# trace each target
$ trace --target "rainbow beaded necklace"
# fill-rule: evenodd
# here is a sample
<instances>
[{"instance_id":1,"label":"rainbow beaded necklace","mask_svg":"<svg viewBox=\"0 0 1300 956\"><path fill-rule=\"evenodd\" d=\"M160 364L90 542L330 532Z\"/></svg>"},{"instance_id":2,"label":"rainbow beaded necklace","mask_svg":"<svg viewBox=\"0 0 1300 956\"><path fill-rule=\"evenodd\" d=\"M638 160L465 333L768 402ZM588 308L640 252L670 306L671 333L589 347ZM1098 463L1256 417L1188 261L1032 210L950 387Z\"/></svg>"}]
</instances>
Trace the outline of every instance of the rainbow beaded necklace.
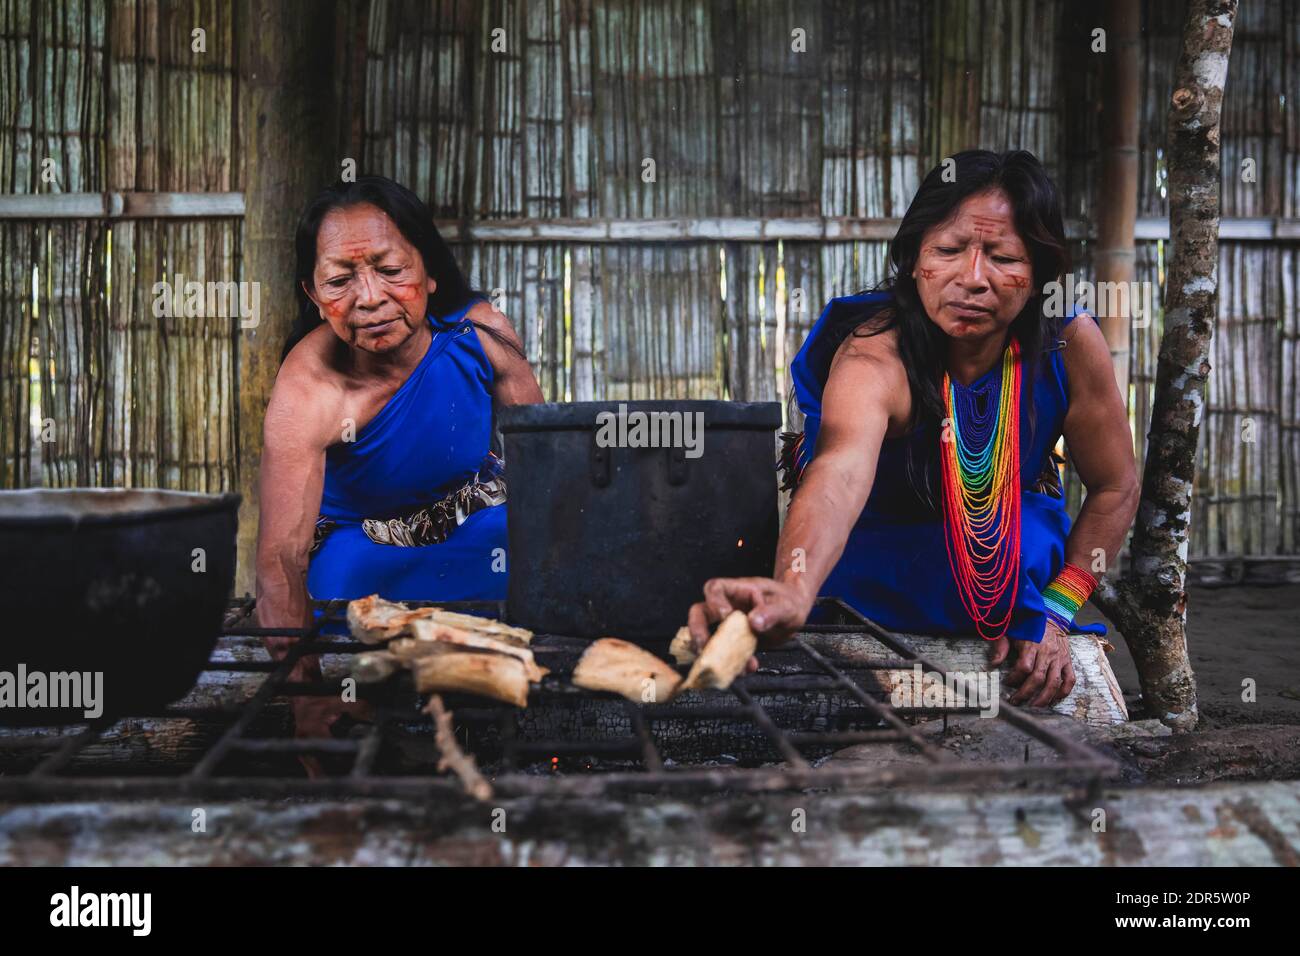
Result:
<instances>
[{"instance_id":1,"label":"rainbow beaded necklace","mask_svg":"<svg viewBox=\"0 0 1300 956\"><path fill-rule=\"evenodd\" d=\"M974 392L956 386L945 371L943 386L946 420L952 431L941 438L941 450L945 537L949 560L962 602L982 638L992 640L1005 634L1015 604L1020 564L1021 498L1019 491L1020 451L1020 396L1022 375L1019 344L1013 337L1003 356L998 383L998 400L979 403ZM1004 613L994 620L995 610L1009 588L1011 596Z\"/></svg>"}]
</instances>

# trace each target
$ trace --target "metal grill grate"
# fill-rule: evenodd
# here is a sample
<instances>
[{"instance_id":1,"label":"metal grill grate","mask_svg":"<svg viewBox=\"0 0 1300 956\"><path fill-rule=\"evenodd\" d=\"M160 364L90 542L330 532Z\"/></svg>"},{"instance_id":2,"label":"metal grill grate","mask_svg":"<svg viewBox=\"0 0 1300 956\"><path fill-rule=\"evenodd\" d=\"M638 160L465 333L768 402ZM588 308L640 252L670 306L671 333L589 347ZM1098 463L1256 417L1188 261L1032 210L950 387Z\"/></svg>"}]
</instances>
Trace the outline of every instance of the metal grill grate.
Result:
<instances>
[{"instance_id":1,"label":"metal grill grate","mask_svg":"<svg viewBox=\"0 0 1300 956\"><path fill-rule=\"evenodd\" d=\"M1049 762L976 762L957 758L929 742L905 717L975 712L974 708L893 708L853 675L920 666L944 678L943 670L918 655L903 638L882 629L841 602L822 599L817 613L836 622L810 625L785 648L759 653L760 671L738 679L730 689L662 705L637 706L614 696L577 689L567 680L584 642L553 635L537 635L532 644L537 659L552 670L530 696L528 712L474 698L444 695L475 756L490 776L496 796L593 796L640 792L747 792L880 787L887 785L989 784L1032 779L1083 785L1093 792L1115 771L1113 762L1001 700L996 718L1051 749L1057 758ZM379 766L382 751L406 738L432 739L432 718L419 715L409 685L404 693L387 686L363 689L362 697L374 704L375 719L358 738L298 739L286 734L260 736L253 730L271 702L296 695L339 695L340 680L296 683L287 680L297 659L306 654L350 655L371 648L323 630L345 624L346 602L322 602L314 626L306 631L253 627L251 598L231 605L222 633L227 638L299 637L284 661L211 660L208 670L268 674L251 698L240 706L203 709L165 708L155 714L107 715L70 734L19 735L0 729L0 755L45 753L27 772L0 774L0 799L26 800L183 794L213 798L264 797L430 796L459 792L460 782L429 767L418 773L389 773ZM169 775L124 775L98 765L84 767L86 749L125 717L225 719L229 725L194 764ZM743 729L768 749L770 759L751 766L727 762L722 749L688 761L664 757L663 727L705 724ZM620 727L593 739L530 737L520 731L529 710L586 702L620 715ZM866 760L818 767L810 756L855 744L910 744L925 761L915 765L878 765ZM351 760L348 771L314 779L286 770L253 773L228 769L243 759L308 755ZM784 727L764 702L776 695L797 713L804 701L844 700L833 730ZM438 606L505 619L499 603L459 603ZM874 658L861 655L862 638L872 638L888 653ZM836 641L856 640L856 653L837 661ZM562 762L591 762L590 770L547 772Z\"/></svg>"}]
</instances>

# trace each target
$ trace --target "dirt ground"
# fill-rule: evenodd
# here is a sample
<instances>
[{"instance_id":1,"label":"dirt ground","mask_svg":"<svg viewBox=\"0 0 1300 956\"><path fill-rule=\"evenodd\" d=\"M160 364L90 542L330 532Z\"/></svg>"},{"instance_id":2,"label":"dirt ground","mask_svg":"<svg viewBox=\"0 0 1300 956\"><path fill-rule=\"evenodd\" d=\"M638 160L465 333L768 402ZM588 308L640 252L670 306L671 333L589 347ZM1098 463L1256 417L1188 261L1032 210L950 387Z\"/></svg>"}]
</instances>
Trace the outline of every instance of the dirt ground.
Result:
<instances>
[{"instance_id":1,"label":"dirt ground","mask_svg":"<svg viewBox=\"0 0 1300 956\"><path fill-rule=\"evenodd\" d=\"M1194 785L1217 780L1300 779L1300 584L1271 587L1189 588L1188 621L1189 654L1197 680L1201 720L1195 733L1164 736L1162 726L1142 712L1136 671L1123 639L1112 639L1117 651L1109 658L1127 699L1133 723L1111 734L1093 735L1092 742L1121 760L1129 779ZM1245 679L1254 679L1255 701L1243 700ZM1090 605L1083 620L1105 620Z\"/></svg>"},{"instance_id":2,"label":"dirt ground","mask_svg":"<svg viewBox=\"0 0 1300 956\"><path fill-rule=\"evenodd\" d=\"M1188 630L1189 652L1198 685L1202 731L1248 724L1300 724L1300 584L1271 587L1190 588L1188 598ZM1137 674L1125 642L1111 629L1116 651L1109 658L1135 718L1141 718ZM1255 703L1242 701L1244 679L1255 680ZM1082 621L1106 620L1091 604L1079 615Z\"/></svg>"}]
</instances>

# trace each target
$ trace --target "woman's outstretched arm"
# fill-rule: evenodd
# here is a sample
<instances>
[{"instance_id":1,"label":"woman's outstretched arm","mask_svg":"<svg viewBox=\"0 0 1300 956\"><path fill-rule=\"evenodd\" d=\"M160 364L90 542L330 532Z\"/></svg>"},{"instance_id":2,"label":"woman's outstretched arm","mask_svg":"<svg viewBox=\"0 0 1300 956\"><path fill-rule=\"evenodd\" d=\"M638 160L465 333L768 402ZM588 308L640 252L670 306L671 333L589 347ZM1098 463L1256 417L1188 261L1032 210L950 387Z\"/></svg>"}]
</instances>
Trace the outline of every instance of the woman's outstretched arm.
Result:
<instances>
[{"instance_id":1,"label":"woman's outstretched arm","mask_svg":"<svg viewBox=\"0 0 1300 956\"><path fill-rule=\"evenodd\" d=\"M339 439L341 396L328 377L322 376L308 349L302 347L289 356L278 373L264 419L263 449L259 466L259 520L256 559L256 614L261 627L304 628L311 620L306 583L308 556L321 503L326 446ZM290 642L283 639L267 641L273 655L281 657Z\"/></svg>"},{"instance_id":2,"label":"woman's outstretched arm","mask_svg":"<svg viewBox=\"0 0 1300 956\"><path fill-rule=\"evenodd\" d=\"M704 600L690 608L689 625L697 645L707 641L710 626L735 609L747 611L752 629L769 644L786 640L805 622L820 589L841 556L851 530L867 501L875 476L881 445L891 424L902 426L910 413L910 393L892 331L869 336L849 336L834 358L823 397L822 421L815 456L806 469L790 506L778 546L774 578L711 579L704 587Z\"/></svg>"}]
</instances>

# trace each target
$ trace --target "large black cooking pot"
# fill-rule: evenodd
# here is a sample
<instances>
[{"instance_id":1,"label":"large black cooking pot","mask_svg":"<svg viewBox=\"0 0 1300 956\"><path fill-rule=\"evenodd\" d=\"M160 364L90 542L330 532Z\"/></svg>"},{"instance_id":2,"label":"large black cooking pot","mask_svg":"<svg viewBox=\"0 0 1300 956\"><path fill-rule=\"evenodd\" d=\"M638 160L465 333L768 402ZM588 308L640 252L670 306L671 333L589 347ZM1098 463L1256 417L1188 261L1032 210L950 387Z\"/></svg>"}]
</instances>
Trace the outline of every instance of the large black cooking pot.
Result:
<instances>
[{"instance_id":1,"label":"large black cooking pot","mask_svg":"<svg viewBox=\"0 0 1300 956\"><path fill-rule=\"evenodd\" d=\"M104 713L127 715L166 705L191 689L215 644L234 576L238 495L206 495L174 491L135 489L33 489L0 493L0 671L16 677L21 666L30 681L33 674L102 673L100 701ZM85 720L85 710L0 706L0 724L55 724Z\"/></svg>"},{"instance_id":2,"label":"large black cooking pot","mask_svg":"<svg viewBox=\"0 0 1300 956\"><path fill-rule=\"evenodd\" d=\"M499 421L503 435L508 489L509 582L507 612L512 621L535 630L585 637L618 636L662 651L711 577L772 574L778 530L774 430L781 425L780 404L713 401L633 401L525 405L503 409ZM697 450L682 446L691 433L673 429L673 419L657 420L654 435L679 447L631 447L639 441L650 441L649 428L636 432L634 412L702 416L703 438Z\"/></svg>"}]
</instances>

